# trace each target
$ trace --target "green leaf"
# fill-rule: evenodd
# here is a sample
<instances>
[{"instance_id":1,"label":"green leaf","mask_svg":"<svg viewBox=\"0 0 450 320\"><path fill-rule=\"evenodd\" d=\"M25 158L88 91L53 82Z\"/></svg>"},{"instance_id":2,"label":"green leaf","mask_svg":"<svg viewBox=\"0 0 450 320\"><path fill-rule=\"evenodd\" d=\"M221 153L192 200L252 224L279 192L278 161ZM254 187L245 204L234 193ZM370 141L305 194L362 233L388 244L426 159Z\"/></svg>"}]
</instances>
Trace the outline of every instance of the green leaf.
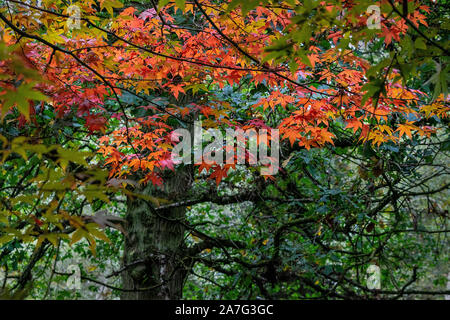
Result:
<instances>
[{"instance_id":1,"label":"green leaf","mask_svg":"<svg viewBox=\"0 0 450 320\"><path fill-rule=\"evenodd\" d=\"M29 104L28 100L32 100L47 101L48 99L45 95L38 91L33 89L34 83L23 83L15 90L8 91L5 95L1 97L6 100L3 104L2 110L1 120L3 120L6 113L10 108L16 105L20 113L24 115L27 120L31 119L29 118Z\"/></svg>"},{"instance_id":2,"label":"green leaf","mask_svg":"<svg viewBox=\"0 0 450 320\"><path fill-rule=\"evenodd\" d=\"M101 5L101 9L106 8L107 12L112 16L113 16L113 9L115 8L119 8L123 7L123 3L118 0L105 0Z\"/></svg>"},{"instance_id":3,"label":"green leaf","mask_svg":"<svg viewBox=\"0 0 450 320\"><path fill-rule=\"evenodd\" d=\"M160 8L166 5L171 1L169 0L159 0L158 7L159 8Z\"/></svg>"},{"instance_id":4,"label":"green leaf","mask_svg":"<svg viewBox=\"0 0 450 320\"><path fill-rule=\"evenodd\" d=\"M417 38L414 43L416 49L421 49L425 50L427 49L426 44L424 39L420 37L421 38Z\"/></svg>"},{"instance_id":5,"label":"green leaf","mask_svg":"<svg viewBox=\"0 0 450 320\"><path fill-rule=\"evenodd\" d=\"M183 12L185 8L185 0L175 0L175 2L178 8L179 7Z\"/></svg>"},{"instance_id":6,"label":"green leaf","mask_svg":"<svg viewBox=\"0 0 450 320\"><path fill-rule=\"evenodd\" d=\"M85 234L86 233L83 229L79 228L72 234L71 240L69 245L71 245L81 240Z\"/></svg>"}]
</instances>

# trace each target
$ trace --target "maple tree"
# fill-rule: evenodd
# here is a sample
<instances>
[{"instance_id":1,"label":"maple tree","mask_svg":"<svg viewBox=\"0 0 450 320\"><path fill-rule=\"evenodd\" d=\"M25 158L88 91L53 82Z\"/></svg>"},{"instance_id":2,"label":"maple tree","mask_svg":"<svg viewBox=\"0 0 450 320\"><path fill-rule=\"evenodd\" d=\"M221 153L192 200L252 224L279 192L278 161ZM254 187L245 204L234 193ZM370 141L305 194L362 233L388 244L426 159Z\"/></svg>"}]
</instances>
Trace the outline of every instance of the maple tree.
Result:
<instances>
[{"instance_id":1,"label":"maple tree","mask_svg":"<svg viewBox=\"0 0 450 320\"><path fill-rule=\"evenodd\" d=\"M437 25L448 27L448 14L437 14L435 2L383 0L375 3L380 9L380 28L368 28L370 1L265 1L137 1L101 0L73 1L82 15L74 18L67 2L60 0L24 1L0 0L0 83L2 166L20 167L21 178L3 172L3 187L0 243L2 259L26 242L35 248L12 290L26 288L36 263L51 250L59 250L62 242L74 247L85 238L93 255L96 250L96 239L110 241L106 234L113 232L124 244L121 287L113 286L126 299L180 298L187 278L202 265L239 282L248 296L276 297L278 281L292 284L291 290L301 287L304 296L343 297L407 294L407 289L378 291L364 287L364 281L350 278L375 260L390 260L381 252L400 230L408 229L409 200L427 198L429 212L446 216L437 204L430 210L430 196L448 190L448 182L431 189L425 184L434 177L448 174L447 165L434 162L438 153L448 151L448 36ZM282 166L277 176L260 176L264 164L249 165L197 163L192 165L174 164L170 156L174 145L171 134L177 128L193 129L194 121L201 120L205 129L280 129ZM126 214L122 217L85 214L86 205L94 212L118 206L126 195ZM209 204L223 205L253 203L227 216ZM242 230L231 233L211 227L228 223L242 226ZM439 171L411 179L429 164ZM219 216L200 214L204 205ZM301 255L305 269L294 266ZM254 293L248 282L255 282L258 293ZM301 242L307 254L292 244ZM333 267L329 259L346 264ZM370 241L377 233L380 245ZM395 221L382 216L392 212ZM114 231L103 231L98 228L112 227ZM242 216L248 208L250 219Z\"/></svg>"}]
</instances>

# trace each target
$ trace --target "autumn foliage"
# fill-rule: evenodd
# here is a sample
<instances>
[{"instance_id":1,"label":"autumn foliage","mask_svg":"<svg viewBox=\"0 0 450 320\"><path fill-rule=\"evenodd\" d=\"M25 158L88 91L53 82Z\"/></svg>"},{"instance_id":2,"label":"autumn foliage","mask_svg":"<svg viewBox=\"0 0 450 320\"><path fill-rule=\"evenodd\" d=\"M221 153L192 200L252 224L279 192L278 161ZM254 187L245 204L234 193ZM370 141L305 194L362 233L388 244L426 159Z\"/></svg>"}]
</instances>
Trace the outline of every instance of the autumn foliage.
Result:
<instances>
[{"instance_id":1,"label":"autumn foliage","mask_svg":"<svg viewBox=\"0 0 450 320\"><path fill-rule=\"evenodd\" d=\"M83 13L80 29L67 30L66 13L55 1L48 2L45 12L39 12L39 20L31 20L28 9L16 14L13 23L26 20L26 35L19 34L10 27L3 32L3 40L7 46L17 43L17 37L23 38L20 55L42 75L44 81L34 87L48 96L59 117L74 116L85 119L85 125L89 132L105 132L109 126L109 119L116 119L122 124L98 140L102 144L98 152L103 155L113 177L121 177L138 170L147 173L142 182L163 183L158 172L172 166L168 164L171 146L169 133L173 128L167 118L185 119L197 113L209 127L242 127L250 124L234 117L232 108L228 102L212 96L202 102L201 97L207 95L209 88L236 85L249 78L254 87L267 86L267 93L245 110L250 117L276 110L281 120L278 125L282 139L307 149L333 143L336 136L332 129L337 123L358 141L368 141L377 146L388 141L397 142L414 134L429 136L435 129L419 124L422 119L435 115L445 118L448 110L441 95L431 104L424 104L426 93L406 88L396 53L374 67L364 58L355 56L345 43L350 41L349 29L356 29L364 40L383 36L387 46L400 39L410 28L400 16L381 19L381 30L361 30L368 18L358 5L347 2L342 6L317 2L313 6L321 6L318 16L331 21L339 10L345 9L346 13L340 21L342 28L332 27L329 21L312 29L294 30L300 17L289 3L279 7L259 7L250 11L224 4L184 2L181 7L173 3L139 12L131 6L115 14L112 9L122 7L121 1L99 1L100 9L108 11L109 20L98 22L96 1L84 1L79 4ZM22 115L19 120L23 124L35 111L26 107L24 102L9 101L11 95L25 96L29 99L43 98L28 83L16 88L3 81L3 118L15 103ZM180 9L186 17L204 13L203 29L173 26L174 20L172 13ZM141 98L143 116L130 116L123 102L111 107L126 92ZM408 19L416 26L426 25L427 6L421 4ZM168 103L167 99L149 98L149 93L155 91L162 97L173 97L176 101L187 95L199 97L190 103ZM32 40L42 24L46 28L40 43ZM322 38L331 41L326 47L316 45ZM265 126L262 121L250 123L252 127ZM398 121L393 125L390 118L398 114ZM416 51L426 45L416 41ZM8 61L2 61L4 68L8 69ZM22 8L34 9L29 5L23 4Z\"/></svg>"}]
</instances>

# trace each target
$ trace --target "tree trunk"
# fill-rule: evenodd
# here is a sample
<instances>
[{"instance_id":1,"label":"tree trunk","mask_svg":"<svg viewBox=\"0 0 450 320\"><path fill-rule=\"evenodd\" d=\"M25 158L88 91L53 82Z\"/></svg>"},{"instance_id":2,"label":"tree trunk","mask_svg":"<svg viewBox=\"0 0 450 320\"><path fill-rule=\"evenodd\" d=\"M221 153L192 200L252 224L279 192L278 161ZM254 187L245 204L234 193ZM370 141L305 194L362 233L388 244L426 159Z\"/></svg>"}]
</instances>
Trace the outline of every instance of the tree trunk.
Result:
<instances>
[{"instance_id":1,"label":"tree trunk","mask_svg":"<svg viewBox=\"0 0 450 320\"><path fill-rule=\"evenodd\" d=\"M185 218L185 207L180 207L156 211L151 208L151 203L135 197L128 197L127 222L127 235L125 240L124 257L123 261L125 270L122 274L123 288L127 290L138 290L133 292L125 291L121 294L122 299L148 300L177 299L182 298L182 291L187 274L190 267L183 254L185 252L184 237L185 229L183 225ZM158 189L149 184L141 193L160 199L167 199L174 202L187 192L191 181L188 166L164 178L163 190Z\"/></svg>"}]
</instances>

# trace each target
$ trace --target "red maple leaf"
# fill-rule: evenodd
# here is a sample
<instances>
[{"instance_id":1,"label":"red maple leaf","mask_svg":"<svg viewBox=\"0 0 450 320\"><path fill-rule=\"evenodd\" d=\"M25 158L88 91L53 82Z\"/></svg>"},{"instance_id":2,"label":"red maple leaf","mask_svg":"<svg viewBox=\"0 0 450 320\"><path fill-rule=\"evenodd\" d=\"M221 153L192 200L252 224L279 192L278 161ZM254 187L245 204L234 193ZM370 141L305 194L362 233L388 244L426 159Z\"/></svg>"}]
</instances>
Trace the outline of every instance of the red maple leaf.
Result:
<instances>
[{"instance_id":1,"label":"red maple leaf","mask_svg":"<svg viewBox=\"0 0 450 320\"><path fill-rule=\"evenodd\" d=\"M105 117L95 115L91 115L86 118L86 125L88 129L91 133L95 131L100 131L104 132L106 125L106 121L107 121Z\"/></svg>"}]
</instances>

